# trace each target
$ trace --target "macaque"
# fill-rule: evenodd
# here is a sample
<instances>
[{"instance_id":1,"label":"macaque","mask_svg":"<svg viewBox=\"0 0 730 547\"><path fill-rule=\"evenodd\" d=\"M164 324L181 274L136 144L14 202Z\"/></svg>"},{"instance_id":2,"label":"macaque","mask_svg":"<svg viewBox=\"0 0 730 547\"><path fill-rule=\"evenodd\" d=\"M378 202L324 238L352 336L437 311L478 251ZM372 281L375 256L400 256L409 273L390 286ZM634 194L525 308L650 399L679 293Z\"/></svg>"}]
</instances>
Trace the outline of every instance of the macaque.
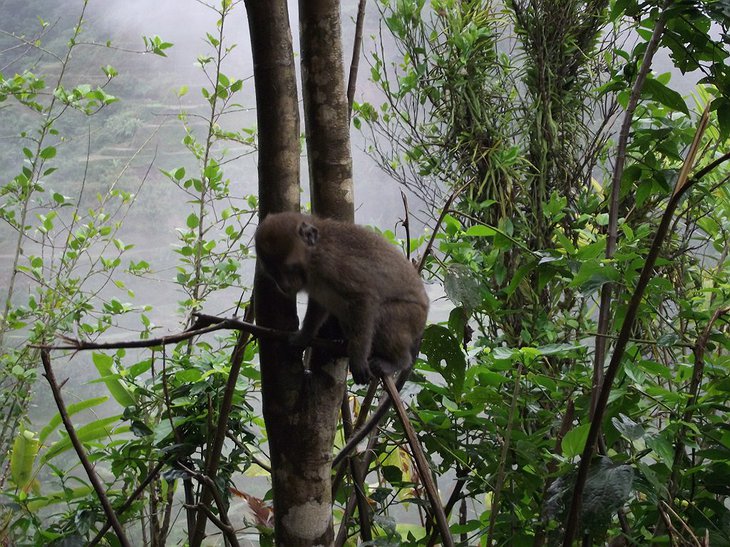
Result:
<instances>
[{"instance_id":1,"label":"macaque","mask_svg":"<svg viewBox=\"0 0 730 547\"><path fill-rule=\"evenodd\" d=\"M303 348L309 344L330 314L337 319L346 338L350 370L356 383L363 384L380 375L409 370L418 351L427 316L429 302L422 282L413 266L397 249L376 233L357 225L295 213L269 214L260 224L255 235L256 252L263 268L283 293L293 296L302 290L308 293L308 305L300 330L292 335L290 342L293 346Z\"/></svg>"}]
</instances>

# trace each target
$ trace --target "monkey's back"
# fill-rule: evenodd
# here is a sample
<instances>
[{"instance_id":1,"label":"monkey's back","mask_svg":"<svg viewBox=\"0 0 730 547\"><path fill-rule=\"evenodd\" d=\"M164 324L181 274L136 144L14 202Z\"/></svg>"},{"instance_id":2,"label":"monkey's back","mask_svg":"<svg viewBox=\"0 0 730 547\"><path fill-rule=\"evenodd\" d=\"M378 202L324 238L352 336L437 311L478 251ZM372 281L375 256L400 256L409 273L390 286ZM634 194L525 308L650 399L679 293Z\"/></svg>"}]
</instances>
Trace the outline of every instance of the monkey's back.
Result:
<instances>
[{"instance_id":1,"label":"monkey's back","mask_svg":"<svg viewBox=\"0 0 730 547\"><path fill-rule=\"evenodd\" d=\"M387 300L396 300L415 303L428 309L428 299L421 279L413 266L398 249L373 231L358 225L327 219L314 218L314 222L319 231L319 239L310 256L311 265L317 270L323 281L332 284L334 290L343 295L350 294L352 298L367 297L377 301ZM312 287L314 293L320 292L325 287Z\"/></svg>"}]
</instances>

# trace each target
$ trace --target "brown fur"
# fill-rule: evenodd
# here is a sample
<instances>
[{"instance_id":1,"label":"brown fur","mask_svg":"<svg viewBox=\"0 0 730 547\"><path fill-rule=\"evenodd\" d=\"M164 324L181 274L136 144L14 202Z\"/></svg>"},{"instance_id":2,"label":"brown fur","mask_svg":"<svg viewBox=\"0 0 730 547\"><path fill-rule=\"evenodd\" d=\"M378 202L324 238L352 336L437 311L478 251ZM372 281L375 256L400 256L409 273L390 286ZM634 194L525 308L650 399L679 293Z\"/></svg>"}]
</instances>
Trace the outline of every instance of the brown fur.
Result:
<instances>
[{"instance_id":1,"label":"brown fur","mask_svg":"<svg viewBox=\"0 0 730 547\"><path fill-rule=\"evenodd\" d=\"M357 225L295 213L269 214L259 226L255 238L257 255L267 273L284 293L293 295L302 290L308 293L309 301L302 327L290 340L296 346L305 347L316 334L328 314L335 316L348 340L348 353L352 375L356 383L365 383L381 373L390 374L410 368L418 349L428 313L429 302L422 282L412 265L395 247L373 232Z\"/></svg>"}]
</instances>

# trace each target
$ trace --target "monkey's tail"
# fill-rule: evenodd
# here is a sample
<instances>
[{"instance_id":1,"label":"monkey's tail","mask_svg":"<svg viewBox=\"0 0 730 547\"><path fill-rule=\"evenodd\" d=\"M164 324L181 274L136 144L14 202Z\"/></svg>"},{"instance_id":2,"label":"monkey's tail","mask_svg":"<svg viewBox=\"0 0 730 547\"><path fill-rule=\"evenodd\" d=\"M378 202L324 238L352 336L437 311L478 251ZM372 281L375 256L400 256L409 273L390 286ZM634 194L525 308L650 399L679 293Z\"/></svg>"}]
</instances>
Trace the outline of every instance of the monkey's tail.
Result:
<instances>
[{"instance_id":1,"label":"monkey's tail","mask_svg":"<svg viewBox=\"0 0 730 547\"><path fill-rule=\"evenodd\" d=\"M387 392L384 392L382 399L378 406L369 419L361 428L354 432L346 444L334 458L332 466L336 468L348 455L382 420L385 415L392 405L392 401ZM399 394L405 384L412 370L412 366L401 371L396 380L395 385Z\"/></svg>"}]
</instances>

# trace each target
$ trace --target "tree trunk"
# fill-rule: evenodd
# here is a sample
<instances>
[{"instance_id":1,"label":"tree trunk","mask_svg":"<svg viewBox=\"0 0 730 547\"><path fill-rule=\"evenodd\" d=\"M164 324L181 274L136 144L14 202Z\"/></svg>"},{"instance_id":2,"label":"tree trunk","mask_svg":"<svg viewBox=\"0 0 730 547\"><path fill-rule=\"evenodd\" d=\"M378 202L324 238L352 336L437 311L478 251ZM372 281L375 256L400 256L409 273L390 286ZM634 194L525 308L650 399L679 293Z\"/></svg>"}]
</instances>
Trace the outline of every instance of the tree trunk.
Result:
<instances>
[{"instance_id":1,"label":"tree trunk","mask_svg":"<svg viewBox=\"0 0 730 547\"><path fill-rule=\"evenodd\" d=\"M262 339L260 343L263 409L271 456L276 543L289 547L332 544L334 537L332 520L331 475L332 448L340 402L344 393L346 367L320 355L314 356L312 374L306 373L301 361L280 344ZM294 62L286 1L264 2L246 0L253 52L259 131L259 184L260 214L299 209L299 127ZM305 109L308 113L307 131L313 201L317 213L351 220L353 216L348 118L340 51L338 5L328 5L327 15L321 12L328 29L316 37L302 29L303 69L311 77L305 78L305 89L327 89L322 96L313 97L305 90ZM279 294L266 277L257 274L255 284L256 321L263 326L294 331L298 325L295 303ZM333 76L332 51L338 52L338 69ZM320 59L312 70L311 58ZM310 6L303 6L301 12L311 12ZM312 88L308 83L313 79L318 83ZM317 121L309 124L310 113Z\"/></svg>"},{"instance_id":2,"label":"tree trunk","mask_svg":"<svg viewBox=\"0 0 730 547\"><path fill-rule=\"evenodd\" d=\"M315 214L352 222L354 218L352 179L352 165L349 136L349 114L342 56L339 2L335 0L299 0L299 13L302 84L312 207ZM335 539L332 521L331 476L332 449L340 406L344 394L347 371L347 359L338 359L322 350L312 351L310 362L312 372L307 399L310 406L304 419L318 434L313 436L309 462L305 462L302 471L317 472L322 480L309 484L311 496L322 507L321 520L316 523L318 529L327 529L316 544L331 545ZM333 319L326 323L320 331L320 335L341 337L337 322Z\"/></svg>"},{"instance_id":3,"label":"tree trunk","mask_svg":"<svg viewBox=\"0 0 730 547\"><path fill-rule=\"evenodd\" d=\"M299 5L302 81L312 204L313 210L318 215L350 221L354 221L354 204L349 133L349 111L342 56L341 37L341 26L338 0L300 0Z\"/></svg>"}]
</instances>

